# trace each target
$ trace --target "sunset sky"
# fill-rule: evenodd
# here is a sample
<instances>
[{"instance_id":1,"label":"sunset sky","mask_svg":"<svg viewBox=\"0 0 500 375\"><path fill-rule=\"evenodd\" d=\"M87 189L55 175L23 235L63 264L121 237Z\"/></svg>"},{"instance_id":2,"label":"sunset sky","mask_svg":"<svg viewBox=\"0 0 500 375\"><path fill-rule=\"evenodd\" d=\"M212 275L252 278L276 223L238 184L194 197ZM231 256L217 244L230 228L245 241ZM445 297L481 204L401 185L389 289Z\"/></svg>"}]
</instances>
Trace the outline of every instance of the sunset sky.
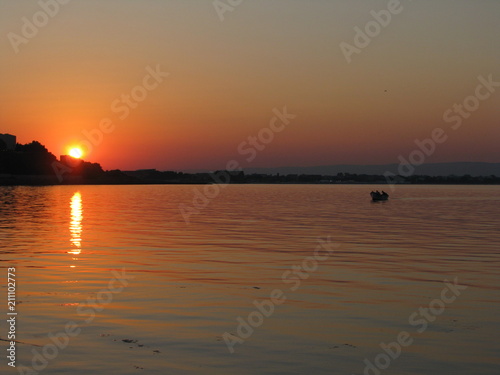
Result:
<instances>
[{"instance_id":1,"label":"sunset sky","mask_svg":"<svg viewBox=\"0 0 500 375\"><path fill-rule=\"evenodd\" d=\"M476 94L480 76L500 83L500 0L402 0L398 11L366 47L351 56L352 62L348 63L340 46L342 42L355 46L355 27L362 29L375 18L371 12L387 9L391 1L343 0L247 0L222 15L211 0L74 0L54 8L55 1L0 0L0 132L17 135L19 144L38 140L58 156L85 139L83 132L98 129L103 119L111 119L113 129L85 156L85 160L101 163L105 169L156 168L162 170L216 169L225 167L228 160L237 159L243 166L260 167L398 163L398 155L408 156L416 147L415 139L429 138L434 128L443 128L448 137L426 161L431 162L466 161L500 162L500 86L481 89L478 109L470 112L456 131L442 117L453 106ZM249 164L238 151L239 145L266 127L274 116L273 108L284 109L296 116ZM126 117L121 95L130 95L134 91L148 94ZM148 78L149 92L139 88L150 67L166 73L160 84ZM51 4L52 17L41 14L41 3ZM26 26L26 21L42 23L41 27ZM476 102L470 98L469 107Z\"/></svg>"}]
</instances>

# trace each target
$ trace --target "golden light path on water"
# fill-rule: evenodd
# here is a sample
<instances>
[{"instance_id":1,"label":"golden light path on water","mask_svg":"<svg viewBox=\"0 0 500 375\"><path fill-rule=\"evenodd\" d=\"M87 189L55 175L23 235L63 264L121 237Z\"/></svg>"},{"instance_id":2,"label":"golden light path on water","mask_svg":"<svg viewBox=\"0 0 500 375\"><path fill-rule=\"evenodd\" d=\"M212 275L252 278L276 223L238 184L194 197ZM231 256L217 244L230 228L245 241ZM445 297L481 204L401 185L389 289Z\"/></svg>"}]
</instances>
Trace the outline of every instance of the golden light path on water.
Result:
<instances>
[{"instance_id":1,"label":"golden light path on water","mask_svg":"<svg viewBox=\"0 0 500 375\"><path fill-rule=\"evenodd\" d=\"M500 313L500 186L398 185L388 202L371 203L369 191L380 189L380 185L298 185L230 184L208 207L191 216L188 226L177 205L193 201L192 185L138 185L26 187L0 187L0 260L17 266L24 282L20 299L26 301L20 341L32 344L17 346L16 363L24 365L46 363L35 360L33 349L49 363L44 374L103 374L138 375L137 367L144 367L143 374L264 375L288 374L453 375L498 375L499 343ZM68 321L81 325L81 331L53 361L43 354L52 334L64 333ZM365 362L387 364L381 343L392 349L403 331L415 342L401 349L400 357L390 361L390 368L371 370ZM314 253L319 238L341 244L329 258L318 262L317 268L303 262ZM440 300L445 280L468 287L451 304ZM130 283L107 304L106 295L116 277L114 269ZM282 291L287 300L270 312L271 292ZM229 353L225 332L235 335L234 355ZM91 324L84 322L95 314Z\"/></svg>"},{"instance_id":2,"label":"golden light path on water","mask_svg":"<svg viewBox=\"0 0 500 375\"><path fill-rule=\"evenodd\" d=\"M81 253L81 244L82 240L81 237L83 229L82 227L83 211L82 198L80 192L76 192L72 197L70 202L71 210L71 219L69 228L71 235L70 240L72 247L70 251L68 251L69 254L78 255Z\"/></svg>"}]
</instances>

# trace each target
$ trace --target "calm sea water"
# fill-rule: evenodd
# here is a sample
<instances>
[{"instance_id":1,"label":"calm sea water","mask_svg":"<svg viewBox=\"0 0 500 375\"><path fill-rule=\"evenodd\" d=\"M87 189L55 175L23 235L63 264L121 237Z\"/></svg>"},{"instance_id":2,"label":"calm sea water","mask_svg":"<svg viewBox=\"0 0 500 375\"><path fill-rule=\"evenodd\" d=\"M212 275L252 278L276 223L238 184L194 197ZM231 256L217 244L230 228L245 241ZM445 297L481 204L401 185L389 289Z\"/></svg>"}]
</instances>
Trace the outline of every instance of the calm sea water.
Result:
<instances>
[{"instance_id":1,"label":"calm sea water","mask_svg":"<svg viewBox=\"0 0 500 375\"><path fill-rule=\"evenodd\" d=\"M500 186L398 186L387 203L370 203L369 192L380 186L358 185L331 186L235 185L226 188L186 224L179 210L180 202L190 206L196 186L104 186L0 187L1 326L0 337L6 339L7 267L15 267L17 283L17 365L43 369L37 373L56 374L358 374L500 374ZM331 256L301 270L305 258L313 256L319 240L329 238L338 245ZM387 364L381 344L392 343L405 330L414 342ZM255 302L268 301L274 289L283 292L287 300L261 321ZM467 287L450 303L441 302L444 280L455 281ZM123 270L131 278L121 292L109 290L113 270ZM71 320L78 326L80 332L65 341L60 334ZM1 373L18 373L7 365L6 342L2 341ZM244 331L246 338L237 342L231 355L225 340ZM251 314L255 320L252 335L237 326ZM432 304L429 317L417 324L410 317ZM55 353L49 335L60 337L60 347ZM292 267L298 268L304 278L298 282ZM378 363L378 368L365 370L366 363Z\"/></svg>"}]
</instances>

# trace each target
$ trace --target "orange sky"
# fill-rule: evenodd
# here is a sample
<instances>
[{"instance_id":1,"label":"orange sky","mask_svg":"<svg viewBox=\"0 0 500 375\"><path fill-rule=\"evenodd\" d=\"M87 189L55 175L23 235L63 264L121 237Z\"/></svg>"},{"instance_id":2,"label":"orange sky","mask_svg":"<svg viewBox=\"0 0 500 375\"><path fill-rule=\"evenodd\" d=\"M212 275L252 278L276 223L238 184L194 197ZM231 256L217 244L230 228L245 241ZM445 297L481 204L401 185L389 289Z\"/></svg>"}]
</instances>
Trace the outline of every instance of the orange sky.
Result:
<instances>
[{"instance_id":1,"label":"orange sky","mask_svg":"<svg viewBox=\"0 0 500 375\"><path fill-rule=\"evenodd\" d=\"M397 163L399 154L407 156L415 147L414 140L429 137L434 128L442 126L450 137L426 161L477 161L500 162L499 140L500 86L455 131L443 119L444 112L476 91L479 76L491 76L500 83L500 2L492 0L464 1L401 1L401 13L393 14L389 24L348 63L340 47L342 41L354 45L355 27L363 28L374 18L369 12L387 9L388 1L335 0L301 1L247 1L219 17L211 1L160 0L122 1L74 0L60 8L32 38L14 48L9 32L23 37L23 16L30 20L42 9L38 3L0 0L0 104L0 133L14 133L22 144L37 139L57 155L67 152L67 147L86 139L83 132L98 129L102 119L109 119L114 128L85 156L86 160L101 163L105 169L127 169L150 168L177 170L223 168L228 160L235 159L248 166L289 166ZM269 125L274 108L285 108L296 117L248 164L238 150L240 144ZM132 92L148 95L125 117L117 108L122 106L122 96ZM154 78L146 80L149 91L140 90L149 67L154 68L170 74L155 86Z\"/></svg>"}]
</instances>

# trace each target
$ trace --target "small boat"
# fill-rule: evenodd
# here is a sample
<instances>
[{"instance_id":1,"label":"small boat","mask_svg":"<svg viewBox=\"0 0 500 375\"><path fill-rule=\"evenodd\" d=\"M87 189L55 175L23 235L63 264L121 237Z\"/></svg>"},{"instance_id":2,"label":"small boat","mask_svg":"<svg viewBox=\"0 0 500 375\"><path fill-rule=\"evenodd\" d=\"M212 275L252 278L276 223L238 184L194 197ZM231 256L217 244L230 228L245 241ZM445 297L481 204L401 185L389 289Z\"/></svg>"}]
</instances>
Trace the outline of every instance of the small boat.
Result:
<instances>
[{"instance_id":1,"label":"small boat","mask_svg":"<svg viewBox=\"0 0 500 375\"><path fill-rule=\"evenodd\" d=\"M370 194L372 198L372 201L387 201L389 197L389 195L383 191L381 193L377 191L375 192L372 191Z\"/></svg>"}]
</instances>

